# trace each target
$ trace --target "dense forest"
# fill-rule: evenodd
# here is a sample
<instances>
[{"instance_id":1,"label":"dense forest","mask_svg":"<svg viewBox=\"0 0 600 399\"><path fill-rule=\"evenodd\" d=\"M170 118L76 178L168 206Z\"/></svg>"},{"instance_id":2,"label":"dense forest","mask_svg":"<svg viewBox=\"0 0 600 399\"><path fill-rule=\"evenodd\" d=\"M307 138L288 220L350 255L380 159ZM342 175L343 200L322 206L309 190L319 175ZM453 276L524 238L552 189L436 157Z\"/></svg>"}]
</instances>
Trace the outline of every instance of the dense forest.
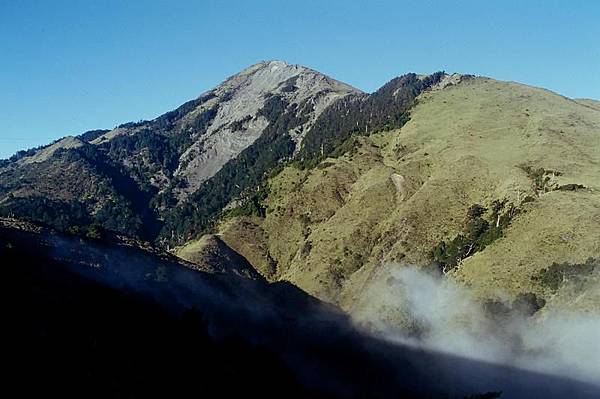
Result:
<instances>
[{"instance_id":1,"label":"dense forest","mask_svg":"<svg viewBox=\"0 0 600 399\"><path fill-rule=\"evenodd\" d=\"M401 127L409 118L409 111L418 95L442 79L444 72L438 72L429 76L421 78L415 74L409 74L393 79L374 93L370 95L355 95L346 97L339 100L326 109L319 117L302 142L302 146L299 156L299 164L303 167L313 167L323 159L331 154L352 135L361 134L368 134L382 130L389 130Z\"/></svg>"}]
</instances>

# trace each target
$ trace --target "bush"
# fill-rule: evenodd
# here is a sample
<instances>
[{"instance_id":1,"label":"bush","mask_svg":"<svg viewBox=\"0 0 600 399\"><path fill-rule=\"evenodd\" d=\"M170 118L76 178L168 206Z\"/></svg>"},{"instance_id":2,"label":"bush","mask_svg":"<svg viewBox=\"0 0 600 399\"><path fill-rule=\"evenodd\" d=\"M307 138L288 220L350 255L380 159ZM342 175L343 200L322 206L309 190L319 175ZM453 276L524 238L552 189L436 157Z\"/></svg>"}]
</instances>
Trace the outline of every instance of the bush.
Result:
<instances>
[{"instance_id":1,"label":"bush","mask_svg":"<svg viewBox=\"0 0 600 399\"><path fill-rule=\"evenodd\" d=\"M532 276L532 281L548 289L553 292L555 292L563 285L568 282L580 284L584 281L586 277L595 272L600 271L600 259L595 259L590 257L582 264L558 263L553 263L550 267L540 270L536 275Z\"/></svg>"},{"instance_id":2,"label":"bush","mask_svg":"<svg viewBox=\"0 0 600 399\"><path fill-rule=\"evenodd\" d=\"M106 133L110 131L111 130L101 129L96 129L98 130L93 130L87 131L78 136L79 139L86 142L90 142L96 139Z\"/></svg>"},{"instance_id":3,"label":"bush","mask_svg":"<svg viewBox=\"0 0 600 399\"><path fill-rule=\"evenodd\" d=\"M539 298L533 293L521 293L517 295L517 296L512 305L513 310L514 310L521 314L526 316L530 316L534 314L538 311L545 306L546 302L543 298Z\"/></svg>"},{"instance_id":4,"label":"bush","mask_svg":"<svg viewBox=\"0 0 600 399\"><path fill-rule=\"evenodd\" d=\"M449 242L442 241L435 246L432 251L432 256L435 262L439 264L442 271L446 272L456 267L461 261L477 252L481 251L503 235L503 229L508 226L512 218L517 212L516 208L510 206L503 215L501 212L505 207L506 201L494 201L492 204L492 219L491 223L482 217L487 212L486 208L476 203L468 209L465 225L462 232Z\"/></svg>"},{"instance_id":5,"label":"bush","mask_svg":"<svg viewBox=\"0 0 600 399\"><path fill-rule=\"evenodd\" d=\"M263 186L263 188L259 187L255 192L241 199L241 205L232 209L228 210L223 213L224 217L253 216L264 217L266 216L266 208L263 204L268 195L268 189Z\"/></svg>"}]
</instances>

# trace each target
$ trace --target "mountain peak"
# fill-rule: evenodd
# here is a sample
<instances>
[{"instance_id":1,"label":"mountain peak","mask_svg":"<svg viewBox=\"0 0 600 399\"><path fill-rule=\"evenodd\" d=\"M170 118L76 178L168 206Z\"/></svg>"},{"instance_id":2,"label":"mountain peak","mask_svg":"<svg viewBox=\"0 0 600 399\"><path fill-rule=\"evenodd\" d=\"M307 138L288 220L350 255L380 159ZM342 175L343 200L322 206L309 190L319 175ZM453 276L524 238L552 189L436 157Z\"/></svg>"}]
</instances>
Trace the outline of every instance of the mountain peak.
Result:
<instances>
[{"instance_id":1,"label":"mountain peak","mask_svg":"<svg viewBox=\"0 0 600 399\"><path fill-rule=\"evenodd\" d=\"M304 66L294 65L278 60L270 60L255 64L232 76L209 92L210 99L201 103L189 114L191 118L186 118L194 123L198 116L213 109L214 113L204 135L198 137L182 156L182 166L176 172L177 177L185 180L187 185L180 194L180 198L184 198L190 193L195 191L202 183L216 174L226 163L252 144L260 137L271 122L272 107L280 107L295 114L298 118L307 119L302 124L278 134L289 134L296 148L312 124L324 109L337 99L352 94L362 93L353 87Z\"/></svg>"},{"instance_id":2,"label":"mountain peak","mask_svg":"<svg viewBox=\"0 0 600 399\"><path fill-rule=\"evenodd\" d=\"M325 86L331 85L333 90L339 90L358 93L360 90L331 78L313 69L297 64L291 64L281 60L265 60L252 65L244 69L240 72L230 77L216 89L222 88L229 90L244 86L251 86L259 91L266 92L275 90L286 81L300 76L304 76L315 83L319 81L323 82ZM320 86L314 89L320 89Z\"/></svg>"},{"instance_id":3,"label":"mountain peak","mask_svg":"<svg viewBox=\"0 0 600 399\"><path fill-rule=\"evenodd\" d=\"M284 67L293 66L293 65L286 62L287 61L274 59L272 60L268 60L262 61L255 65L259 65L267 67Z\"/></svg>"},{"instance_id":4,"label":"mountain peak","mask_svg":"<svg viewBox=\"0 0 600 399\"><path fill-rule=\"evenodd\" d=\"M242 70L239 74L246 74L254 72L258 70L264 70L266 69L274 71L284 68L295 69L309 69L299 65L294 65L290 64L285 61L281 60L263 60L248 67Z\"/></svg>"}]
</instances>

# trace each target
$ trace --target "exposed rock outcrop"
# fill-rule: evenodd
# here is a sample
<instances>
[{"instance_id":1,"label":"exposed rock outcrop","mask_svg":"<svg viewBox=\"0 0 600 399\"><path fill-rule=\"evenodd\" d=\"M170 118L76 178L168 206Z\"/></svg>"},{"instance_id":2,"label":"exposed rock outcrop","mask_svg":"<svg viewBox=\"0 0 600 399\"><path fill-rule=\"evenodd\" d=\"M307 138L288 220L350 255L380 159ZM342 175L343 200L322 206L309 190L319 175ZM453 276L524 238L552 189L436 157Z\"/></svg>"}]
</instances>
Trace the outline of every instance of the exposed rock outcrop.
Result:
<instances>
[{"instance_id":1,"label":"exposed rock outcrop","mask_svg":"<svg viewBox=\"0 0 600 399\"><path fill-rule=\"evenodd\" d=\"M304 125L289 132L297 146L320 113L336 99L359 91L346 84L339 82L313 70L299 65L291 65L281 61L269 61L257 64L228 79L211 92L214 97L200 107L204 108L213 107L219 108L216 115L204 135L197 140L181 157L180 167L175 174L187 182L179 198L185 198L187 194L196 190L200 184L214 175L225 163L234 158L243 150L252 144L263 132L270 122L259 113L270 96L276 95L285 100L288 105L286 112L307 112L308 120ZM305 106L301 111L300 105Z\"/></svg>"}]
</instances>

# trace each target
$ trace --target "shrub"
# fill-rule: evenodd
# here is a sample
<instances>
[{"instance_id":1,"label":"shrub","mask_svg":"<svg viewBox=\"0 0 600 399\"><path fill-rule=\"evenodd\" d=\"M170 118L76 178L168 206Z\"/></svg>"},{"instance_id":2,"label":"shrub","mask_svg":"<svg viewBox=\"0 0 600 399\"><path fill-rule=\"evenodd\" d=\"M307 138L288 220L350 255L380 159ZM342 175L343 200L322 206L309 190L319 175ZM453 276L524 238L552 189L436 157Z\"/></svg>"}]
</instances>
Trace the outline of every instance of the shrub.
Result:
<instances>
[{"instance_id":1,"label":"shrub","mask_svg":"<svg viewBox=\"0 0 600 399\"><path fill-rule=\"evenodd\" d=\"M512 308L519 313L526 316L530 316L534 314L538 311L545 306L546 302L543 298L539 298L533 293L519 293L513 303Z\"/></svg>"},{"instance_id":2,"label":"shrub","mask_svg":"<svg viewBox=\"0 0 600 399\"><path fill-rule=\"evenodd\" d=\"M550 267L540 270L536 275L532 276L532 281L554 292L556 291L567 282L571 282L576 284L580 284L584 281L586 277L595 272L600 271L600 259L595 259L590 257L582 264L558 263L553 263Z\"/></svg>"},{"instance_id":3,"label":"shrub","mask_svg":"<svg viewBox=\"0 0 600 399\"><path fill-rule=\"evenodd\" d=\"M492 204L492 223L486 220L482 217L488 210L481 205L475 204L468 209L465 225L462 232L449 242L442 241L435 246L432 251L432 256L435 262L439 264L442 271L446 272L456 267L461 261L477 252L481 251L503 235L503 229L508 226L512 218L517 212L515 207L508 208L505 213L501 213L505 207L506 201L494 201Z\"/></svg>"}]
</instances>

